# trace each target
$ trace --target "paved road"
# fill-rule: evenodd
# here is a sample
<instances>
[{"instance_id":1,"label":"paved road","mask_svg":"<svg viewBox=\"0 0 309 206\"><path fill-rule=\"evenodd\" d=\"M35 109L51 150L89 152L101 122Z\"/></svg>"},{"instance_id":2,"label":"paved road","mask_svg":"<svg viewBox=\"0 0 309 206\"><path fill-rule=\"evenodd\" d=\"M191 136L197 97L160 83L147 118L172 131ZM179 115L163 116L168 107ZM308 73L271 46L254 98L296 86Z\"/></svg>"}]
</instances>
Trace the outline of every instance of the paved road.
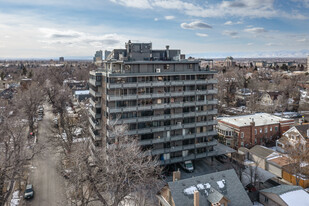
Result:
<instances>
[{"instance_id":1,"label":"paved road","mask_svg":"<svg viewBox=\"0 0 309 206\"><path fill-rule=\"evenodd\" d=\"M39 131L38 140L40 143L44 143L45 147L42 152L42 154L36 157L33 161L33 168L32 173L30 176L30 182L34 185L35 195L34 199L26 202L26 205L37 206L58 206L67 205L65 198L65 191L64 187L63 178L57 171L57 166L59 159L59 153L52 143L48 140L50 132L50 125L52 125L52 119L53 117L51 111L45 105L45 115L43 119L39 124Z\"/></svg>"}]
</instances>

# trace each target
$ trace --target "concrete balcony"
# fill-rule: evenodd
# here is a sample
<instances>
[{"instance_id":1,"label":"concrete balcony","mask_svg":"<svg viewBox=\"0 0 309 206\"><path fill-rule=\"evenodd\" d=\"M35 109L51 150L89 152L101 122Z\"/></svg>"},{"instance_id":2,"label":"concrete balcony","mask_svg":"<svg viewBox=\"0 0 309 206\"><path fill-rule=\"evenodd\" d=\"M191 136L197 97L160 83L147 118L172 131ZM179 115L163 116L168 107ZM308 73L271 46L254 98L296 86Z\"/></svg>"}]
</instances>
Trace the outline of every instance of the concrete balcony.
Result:
<instances>
[{"instance_id":1,"label":"concrete balcony","mask_svg":"<svg viewBox=\"0 0 309 206\"><path fill-rule=\"evenodd\" d=\"M207 121L195 123L181 124L172 125L168 126L152 127L140 129L130 130L127 133L127 135L134 135L151 133L156 132L160 132L174 130L186 128L195 127L207 126L216 125L218 121L214 120L210 120L212 121ZM114 136L108 136L112 138Z\"/></svg>"},{"instance_id":2,"label":"concrete balcony","mask_svg":"<svg viewBox=\"0 0 309 206\"><path fill-rule=\"evenodd\" d=\"M116 95L107 95L107 100L110 101L129 100L143 99L158 98L180 97L187 96L202 95L213 94L217 94L217 89L212 89L214 90L200 90L181 92L170 92L166 93L148 94L143 94L125 95L118 96ZM91 95L91 91L90 89L90 93Z\"/></svg>"},{"instance_id":3,"label":"concrete balcony","mask_svg":"<svg viewBox=\"0 0 309 206\"><path fill-rule=\"evenodd\" d=\"M179 108L193 106L213 105L217 105L218 104L218 100L214 99L215 100L198 101L194 102L179 102L167 104L156 104L144 106L125 107L117 108L111 108L113 109L107 108L107 110L108 112L113 113L130 112L135 111L141 111L158 109L175 108Z\"/></svg>"},{"instance_id":4,"label":"concrete balcony","mask_svg":"<svg viewBox=\"0 0 309 206\"><path fill-rule=\"evenodd\" d=\"M152 149L151 151L151 155L158 155L168 153L181 151L194 149L198 148L211 147L216 145L218 141L214 140L213 141L200 143L195 144L185 145L177 146L168 148L156 149Z\"/></svg>"},{"instance_id":5,"label":"concrete balcony","mask_svg":"<svg viewBox=\"0 0 309 206\"><path fill-rule=\"evenodd\" d=\"M92 137L94 141L100 141L101 140L101 136L100 135L96 135L93 131L94 130L90 127L89 126L89 130Z\"/></svg>"},{"instance_id":6,"label":"concrete balcony","mask_svg":"<svg viewBox=\"0 0 309 206\"><path fill-rule=\"evenodd\" d=\"M187 156L183 157L178 157L164 160L160 160L160 164L163 165L172 164L186 161L190 160L199 159L207 157L215 156L219 153L216 151L205 151L207 152L196 154L191 154Z\"/></svg>"},{"instance_id":7,"label":"concrete balcony","mask_svg":"<svg viewBox=\"0 0 309 206\"><path fill-rule=\"evenodd\" d=\"M101 124L99 123L94 122L92 118L90 116L89 118L89 122L94 130L100 130L101 128Z\"/></svg>"},{"instance_id":8,"label":"concrete balcony","mask_svg":"<svg viewBox=\"0 0 309 206\"><path fill-rule=\"evenodd\" d=\"M94 91L92 88L89 88L89 92L91 96L96 97L101 97L101 93L99 92Z\"/></svg>"},{"instance_id":9,"label":"concrete balcony","mask_svg":"<svg viewBox=\"0 0 309 206\"><path fill-rule=\"evenodd\" d=\"M124 119L120 119L116 121L118 122L112 121L110 121L112 125L113 124L126 124L140 122L158 121L159 120L174 119L190 117L211 115L215 115L218 113L217 109L215 109L213 110L202 112L196 112L182 113L176 114L160 115L156 116L140 117L136 117Z\"/></svg>"},{"instance_id":10,"label":"concrete balcony","mask_svg":"<svg viewBox=\"0 0 309 206\"><path fill-rule=\"evenodd\" d=\"M151 87L151 88L155 87L174 86L193 85L215 84L217 84L218 81L215 79L212 79L208 80L189 80L171 81L162 81L146 82L136 83L138 82L132 83L121 83L123 82L117 83L108 83L107 87L108 89L125 88L132 88L147 87Z\"/></svg>"},{"instance_id":11,"label":"concrete balcony","mask_svg":"<svg viewBox=\"0 0 309 206\"><path fill-rule=\"evenodd\" d=\"M91 116L95 119L101 119L101 113L96 113L91 109L89 107L89 112Z\"/></svg>"},{"instance_id":12,"label":"concrete balcony","mask_svg":"<svg viewBox=\"0 0 309 206\"><path fill-rule=\"evenodd\" d=\"M98 87L102 85L102 82L95 79L89 79L88 83L89 81L89 85L90 84L96 87Z\"/></svg>"},{"instance_id":13,"label":"concrete balcony","mask_svg":"<svg viewBox=\"0 0 309 206\"><path fill-rule=\"evenodd\" d=\"M101 103L100 102L96 102L91 99L93 98L88 98L91 100L89 101L92 106L96 108L101 108Z\"/></svg>"}]
</instances>

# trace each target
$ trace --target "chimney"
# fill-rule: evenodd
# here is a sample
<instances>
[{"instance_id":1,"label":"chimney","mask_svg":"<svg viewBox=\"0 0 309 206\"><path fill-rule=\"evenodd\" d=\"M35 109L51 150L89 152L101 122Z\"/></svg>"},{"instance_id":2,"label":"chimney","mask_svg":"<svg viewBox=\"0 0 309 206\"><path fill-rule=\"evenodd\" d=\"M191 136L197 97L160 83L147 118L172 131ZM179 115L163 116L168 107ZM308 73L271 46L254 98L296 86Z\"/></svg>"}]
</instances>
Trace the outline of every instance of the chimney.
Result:
<instances>
[{"instance_id":1,"label":"chimney","mask_svg":"<svg viewBox=\"0 0 309 206\"><path fill-rule=\"evenodd\" d=\"M173 174L173 182L178 181L176 180L180 180L181 176L181 173L178 169L178 171L174 171Z\"/></svg>"},{"instance_id":2,"label":"chimney","mask_svg":"<svg viewBox=\"0 0 309 206\"><path fill-rule=\"evenodd\" d=\"M199 206L199 192L196 190L194 193L194 206Z\"/></svg>"},{"instance_id":3,"label":"chimney","mask_svg":"<svg viewBox=\"0 0 309 206\"><path fill-rule=\"evenodd\" d=\"M169 51L169 45L167 45L166 48L166 58L169 59L170 58Z\"/></svg>"}]
</instances>

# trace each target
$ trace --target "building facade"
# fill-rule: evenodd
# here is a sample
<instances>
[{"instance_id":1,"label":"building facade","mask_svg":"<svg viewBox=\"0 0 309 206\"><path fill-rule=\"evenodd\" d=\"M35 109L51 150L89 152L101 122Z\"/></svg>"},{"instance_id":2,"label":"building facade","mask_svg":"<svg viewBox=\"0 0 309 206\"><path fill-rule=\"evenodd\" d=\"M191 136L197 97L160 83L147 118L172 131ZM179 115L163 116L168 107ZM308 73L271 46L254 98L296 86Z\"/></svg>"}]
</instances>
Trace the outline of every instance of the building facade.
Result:
<instances>
[{"instance_id":1,"label":"building facade","mask_svg":"<svg viewBox=\"0 0 309 206\"><path fill-rule=\"evenodd\" d=\"M99 70L90 72L90 86L91 102L90 116L89 120L91 125L90 131L92 135L93 142L92 149L106 146L113 143L113 136L108 129L110 125L128 125L128 136L137 137L143 149L151 149L151 155L159 158L162 164L168 164L217 155L213 148L217 143L213 137L217 134L214 128L216 124L217 104L215 84L218 82L214 78L215 71L200 67L199 61L180 58L180 50L170 50L168 46L162 50L152 50L152 43L133 43L129 41L124 49L115 49L103 63L103 68Z\"/></svg>"},{"instance_id":2,"label":"building facade","mask_svg":"<svg viewBox=\"0 0 309 206\"><path fill-rule=\"evenodd\" d=\"M217 129L219 136L224 138L223 142L227 145L235 148L244 147L250 148L256 145L265 145L267 142L276 140L277 139L294 124L294 120L278 117L270 114L264 113L256 113L258 114L235 116L218 118L218 122Z\"/></svg>"}]
</instances>

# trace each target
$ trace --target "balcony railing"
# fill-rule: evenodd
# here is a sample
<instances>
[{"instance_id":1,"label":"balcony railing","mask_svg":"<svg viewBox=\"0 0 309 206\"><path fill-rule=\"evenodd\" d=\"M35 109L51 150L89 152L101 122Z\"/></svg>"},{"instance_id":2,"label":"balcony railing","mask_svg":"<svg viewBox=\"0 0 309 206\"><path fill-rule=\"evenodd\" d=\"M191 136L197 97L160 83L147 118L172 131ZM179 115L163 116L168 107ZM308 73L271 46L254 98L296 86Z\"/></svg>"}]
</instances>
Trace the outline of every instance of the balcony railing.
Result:
<instances>
[{"instance_id":1,"label":"balcony railing","mask_svg":"<svg viewBox=\"0 0 309 206\"><path fill-rule=\"evenodd\" d=\"M112 108L107 108L107 111L110 113L118 113L125 112L140 111L149 110L160 109L179 108L193 106L213 105L217 105L218 104L218 100L215 99L213 100L187 102L178 102L166 104L155 104L144 106L134 106L130 107Z\"/></svg>"},{"instance_id":2,"label":"balcony railing","mask_svg":"<svg viewBox=\"0 0 309 206\"><path fill-rule=\"evenodd\" d=\"M156 98L175 97L191 96L196 95L202 95L213 94L217 94L217 89L214 89L210 90L197 90L193 91L177 92L159 93L153 94L155 93L149 94L143 94L125 95L119 95L121 96L115 95L107 95L107 100L110 101L128 100L145 99ZM91 95L91 91L90 89L90 93Z\"/></svg>"},{"instance_id":3,"label":"balcony railing","mask_svg":"<svg viewBox=\"0 0 309 206\"><path fill-rule=\"evenodd\" d=\"M108 89L125 88L130 88L149 87L156 87L175 86L196 85L216 84L219 82L215 79L210 79L208 80L188 80L170 81L160 81L148 82L122 83L123 82L115 83L108 83L107 86Z\"/></svg>"},{"instance_id":4,"label":"balcony railing","mask_svg":"<svg viewBox=\"0 0 309 206\"><path fill-rule=\"evenodd\" d=\"M89 81L89 85L90 84L96 87L99 86L103 85L102 84L102 82L95 79L89 79L88 83Z\"/></svg>"},{"instance_id":5,"label":"balcony railing","mask_svg":"<svg viewBox=\"0 0 309 206\"><path fill-rule=\"evenodd\" d=\"M94 134L93 130L90 126L89 129L89 130L92 137L95 141L100 141L101 140L101 136L99 135Z\"/></svg>"},{"instance_id":6,"label":"balcony railing","mask_svg":"<svg viewBox=\"0 0 309 206\"><path fill-rule=\"evenodd\" d=\"M101 97L101 93L99 92L94 91L91 87L89 90L90 95L94 97Z\"/></svg>"},{"instance_id":7,"label":"balcony railing","mask_svg":"<svg viewBox=\"0 0 309 206\"><path fill-rule=\"evenodd\" d=\"M92 118L90 117L89 116L89 121L93 129L98 130L102 129L101 128L101 124L99 123L94 122Z\"/></svg>"},{"instance_id":8,"label":"balcony railing","mask_svg":"<svg viewBox=\"0 0 309 206\"><path fill-rule=\"evenodd\" d=\"M111 124L126 124L140 122L158 121L161 120L174 119L190 117L210 115L215 115L218 113L217 109L213 109L215 110L197 112L181 113L176 114L160 115L156 116L138 117L134 117L125 119L121 119L116 121L110 121Z\"/></svg>"},{"instance_id":9,"label":"balcony railing","mask_svg":"<svg viewBox=\"0 0 309 206\"><path fill-rule=\"evenodd\" d=\"M212 131L200 133L189 134L189 133L184 135L180 135L168 137L164 137L153 139L143 140L139 141L139 144L143 146L147 145L151 145L161 143L171 142L175 141L184 140L194 139L195 138L209 136L209 137L217 135L217 132L214 130Z\"/></svg>"},{"instance_id":10,"label":"balcony railing","mask_svg":"<svg viewBox=\"0 0 309 206\"><path fill-rule=\"evenodd\" d=\"M152 127L140 129L130 130L127 133L127 135L134 135L151 133L156 132L160 132L174 130L186 128L197 127L207 126L216 125L218 121L214 120L210 120L212 121L206 121L194 123L188 123L172 125L168 126ZM108 136L112 138L114 136Z\"/></svg>"},{"instance_id":11,"label":"balcony railing","mask_svg":"<svg viewBox=\"0 0 309 206\"><path fill-rule=\"evenodd\" d=\"M94 119L101 119L101 113L95 113L90 107L89 110L88 110L91 115Z\"/></svg>"},{"instance_id":12,"label":"balcony railing","mask_svg":"<svg viewBox=\"0 0 309 206\"><path fill-rule=\"evenodd\" d=\"M90 101L89 101L92 106L96 108L101 108L101 103L100 102L96 102L92 100L94 99L90 98Z\"/></svg>"}]
</instances>

